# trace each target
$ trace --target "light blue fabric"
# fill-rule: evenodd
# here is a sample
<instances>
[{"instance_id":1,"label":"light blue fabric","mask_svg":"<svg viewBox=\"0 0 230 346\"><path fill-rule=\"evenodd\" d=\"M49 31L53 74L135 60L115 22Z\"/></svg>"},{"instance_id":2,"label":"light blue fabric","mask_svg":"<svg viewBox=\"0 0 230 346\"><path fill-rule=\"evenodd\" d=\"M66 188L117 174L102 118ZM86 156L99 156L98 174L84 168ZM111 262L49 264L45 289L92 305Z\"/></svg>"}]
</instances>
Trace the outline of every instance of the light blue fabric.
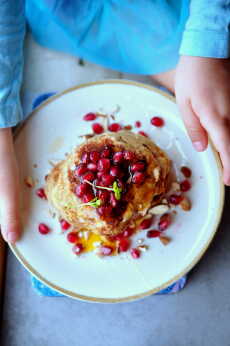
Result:
<instances>
[{"instance_id":1,"label":"light blue fabric","mask_svg":"<svg viewBox=\"0 0 230 346\"><path fill-rule=\"evenodd\" d=\"M191 0L191 13L188 20L190 0L143 0L139 1L129 0L13 0L0 0L0 127L15 126L23 117L20 106L19 92L22 76L22 68L23 64L22 49L25 27L24 5L26 2L26 15L29 26L37 41L44 46L69 53L120 71L143 74L156 74L174 68L178 60L179 54L224 58L229 57L229 42L230 0Z\"/></svg>"}]
</instances>

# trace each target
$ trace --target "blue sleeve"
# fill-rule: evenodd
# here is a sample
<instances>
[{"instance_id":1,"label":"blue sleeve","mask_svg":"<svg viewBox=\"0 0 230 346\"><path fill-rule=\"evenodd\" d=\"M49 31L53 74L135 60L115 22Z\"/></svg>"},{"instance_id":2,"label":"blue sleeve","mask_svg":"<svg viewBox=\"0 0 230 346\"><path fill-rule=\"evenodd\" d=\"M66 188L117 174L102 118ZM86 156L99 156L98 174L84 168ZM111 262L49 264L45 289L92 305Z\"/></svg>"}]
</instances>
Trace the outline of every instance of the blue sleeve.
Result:
<instances>
[{"instance_id":1,"label":"blue sleeve","mask_svg":"<svg viewBox=\"0 0 230 346\"><path fill-rule=\"evenodd\" d=\"M190 14L183 35L180 50L180 55L186 55L219 58L228 58L230 55L230 38L229 34L230 26L230 0L191 0L190 7Z\"/></svg>"},{"instance_id":2,"label":"blue sleeve","mask_svg":"<svg viewBox=\"0 0 230 346\"><path fill-rule=\"evenodd\" d=\"M25 29L24 0L0 0L0 128L14 126L23 118L20 101L20 88L22 79L23 61L23 44Z\"/></svg>"}]
</instances>

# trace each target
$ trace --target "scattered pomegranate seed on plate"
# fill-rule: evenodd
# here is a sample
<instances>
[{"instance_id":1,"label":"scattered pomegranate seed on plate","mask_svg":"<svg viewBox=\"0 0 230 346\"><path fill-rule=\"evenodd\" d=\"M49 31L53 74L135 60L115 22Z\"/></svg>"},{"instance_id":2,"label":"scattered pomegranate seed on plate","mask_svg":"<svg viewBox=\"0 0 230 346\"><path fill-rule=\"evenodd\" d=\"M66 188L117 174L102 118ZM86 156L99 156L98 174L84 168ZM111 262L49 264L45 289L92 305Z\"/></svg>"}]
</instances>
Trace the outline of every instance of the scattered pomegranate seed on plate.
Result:
<instances>
[{"instance_id":1,"label":"scattered pomegranate seed on plate","mask_svg":"<svg viewBox=\"0 0 230 346\"><path fill-rule=\"evenodd\" d=\"M50 228L45 224L44 223L40 223L38 227L39 232L44 235L49 233L50 232Z\"/></svg>"},{"instance_id":2,"label":"scattered pomegranate seed on plate","mask_svg":"<svg viewBox=\"0 0 230 346\"><path fill-rule=\"evenodd\" d=\"M146 235L148 239L149 238L155 238L160 236L161 234L161 232L157 230L149 230Z\"/></svg>"},{"instance_id":3,"label":"scattered pomegranate seed on plate","mask_svg":"<svg viewBox=\"0 0 230 346\"><path fill-rule=\"evenodd\" d=\"M152 218L145 219L140 223L139 228L143 230L146 229L150 228L151 224L152 224L153 218L151 217Z\"/></svg>"},{"instance_id":4,"label":"scattered pomegranate seed on plate","mask_svg":"<svg viewBox=\"0 0 230 346\"><path fill-rule=\"evenodd\" d=\"M135 248L132 248L130 252L131 256L135 259L138 259L139 258L141 254L139 249Z\"/></svg>"},{"instance_id":5,"label":"scattered pomegranate seed on plate","mask_svg":"<svg viewBox=\"0 0 230 346\"><path fill-rule=\"evenodd\" d=\"M185 180L181 182L180 185L181 191L186 192L191 189L191 183L187 180Z\"/></svg>"},{"instance_id":6,"label":"scattered pomegranate seed on plate","mask_svg":"<svg viewBox=\"0 0 230 346\"><path fill-rule=\"evenodd\" d=\"M43 199L47 199L47 198L44 188L40 188L36 190L36 194L39 198Z\"/></svg>"},{"instance_id":7,"label":"scattered pomegranate seed on plate","mask_svg":"<svg viewBox=\"0 0 230 346\"><path fill-rule=\"evenodd\" d=\"M144 131L140 131L137 133L143 136L148 137L148 136Z\"/></svg>"},{"instance_id":8,"label":"scattered pomegranate seed on plate","mask_svg":"<svg viewBox=\"0 0 230 346\"><path fill-rule=\"evenodd\" d=\"M130 237L133 233L134 232L133 228L129 227L127 227L123 232L123 236L126 237Z\"/></svg>"},{"instance_id":9,"label":"scattered pomegranate seed on plate","mask_svg":"<svg viewBox=\"0 0 230 346\"><path fill-rule=\"evenodd\" d=\"M119 240L118 247L118 251L120 252L124 252L128 251L128 250L130 246L130 240L127 238L122 238Z\"/></svg>"},{"instance_id":10,"label":"scattered pomegranate seed on plate","mask_svg":"<svg viewBox=\"0 0 230 346\"><path fill-rule=\"evenodd\" d=\"M151 124L156 127L162 127L164 124L164 120L160 117L153 117L151 120Z\"/></svg>"},{"instance_id":11,"label":"scattered pomegranate seed on plate","mask_svg":"<svg viewBox=\"0 0 230 346\"><path fill-rule=\"evenodd\" d=\"M85 114L83 118L83 120L88 121L92 121L96 119L97 117L98 116L94 113L90 113L92 112Z\"/></svg>"},{"instance_id":12,"label":"scattered pomegranate seed on plate","mask_svg":"<svg viewBox=\"0 0 230 346\"><path fill-rule=\"evenodd\" d=\"M92 125L92 129L95 134L100 134L104 132L104 130L103 126L99 123L95 123Z\"/></svg>"},{"instance_id":13,"label":"scattered pomegranate seed on plate","mask_svg":"<svg viewBox=\"0 0 230 346\"><path fill-rule=\"evenodd\" d=\"M192 174L192 173L191 169L185 166L182 166L181 169L182 174L187 178L190 178Z\"/></svg>"},{"instance_id":14,"label":"scattered pomegranate seed on plate","mask_svg":"<svg viewBox=\"0 0 230 346\"><path fill-rule=\"evenodd\" d=\"M170 214L164 214L163 217L162 215L158 224L159 230L162 231L166 230L170 225L172 221L172 218Z\"/></svg>"},{"instance_id":15,"label":"scattered pomegranate seed on plate","mask_svg":"<svg viewBox=\"0 0 230 346\"><path fill-rule=\"evenodd\" d=\"M81 254L83 252L84 248L82 244L80 243L78 243L74 245L72 249L73 253L77 255Z\"/></svg>"},{"instance_id":16,"label":"scattered pomegranate seed on plate","mask_svg":"<svg viewBox=\"0 0 230 346\"><path fill-rule=\"evenodd\" d=\"M78 236L76 232L70 232L69 234L68 232L66 239L67 237L68 242L72 243L76 243L77 239L78 241Z\"/></svg>"},{"instance_id":17,"label":"scattered pomegranate seed on plate","mask_svg":"<svg viewBox=\"0 0 230 346\"><path fill-rule=\"evenodd\" d=\"M136 121L135 123L135 127L140 128L141 126L141 122L140 121Z\"/></svg>"},{"instance_id":18,"label":"scattered pomegranate seed on plate","mask_svg":"<svg viewBox=\"0 0 230 346\"><path fill-rule=\"evenodd\" d=\"M60 223L62 230L68 230L71 226L66 220L62 219L61 218Z\"/></svg>"},{"instance_id":19,"label":"scattered pomegranate seed on plate","mask_svg":"<svg viewBox=\"0 0 230 346\"><path fill-rule=\"evenodd\" d=\"M179 195L171 194L173 195L169 196L169 200L168 198L170 204L176 205L181 204L179 203L183 200L183 196Z\"/></svg>"},{"instance_id":20,"label":"scattered pomegranate seed on plate","mask_svg":"<svg viewBox=\"0 0 230 346\"><path fill-rule=\"evenodd\" d=\"M112 132L117 132L121 130L122 128L120 124L116 123L113 123L108 126L108 130Z\"/></svg>"}]
</instances>

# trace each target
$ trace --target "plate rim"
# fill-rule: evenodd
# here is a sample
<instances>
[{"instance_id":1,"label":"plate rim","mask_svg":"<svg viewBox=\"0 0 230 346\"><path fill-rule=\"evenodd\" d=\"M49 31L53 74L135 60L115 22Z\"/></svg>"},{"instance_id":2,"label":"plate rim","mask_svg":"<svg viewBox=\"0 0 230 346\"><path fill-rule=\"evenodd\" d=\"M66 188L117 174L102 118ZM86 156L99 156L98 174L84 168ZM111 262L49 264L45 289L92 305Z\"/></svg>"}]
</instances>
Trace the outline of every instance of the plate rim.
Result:
<instances>
[{"instance_id":1,"label":"plate rim","mask_svg":"<svg viewBox=\"0 0 230 346\"><path fill-rule=\"evenodd\" d=\"M9 244L9 246L16 257L23 266L34 276L40 281L52 289L68 297L89 302L106 303L113 303L128 302L144 298L160 291L166 288L178 280L187 273L198 263L205 253L210 245L217 231L221 218L223 212L225 192L224 185L221 178L222 174L222 167L219 156L210 140L210 146L214 156L219 173L220 183L220 203L216 217L216 220L211 234L198 254L188 266L178 274L171 279L156 288L134 295L132 295L120 298L104 298L82 295L63 288L54 284L44 277L34 268L28 263L15 244ZM70 92L87 87L104 84L122 84L135 86L153 91L165 97L176 104L175 98L169 94L153 86L144 83L122 79L107 79L94 82L82 83L66 89L63 91L49 98L34 110L32 111L26 121L18 127L14 134L14 139L19 134L29 119L42 109L55 100Z\"/></svg>"}]
</instances>

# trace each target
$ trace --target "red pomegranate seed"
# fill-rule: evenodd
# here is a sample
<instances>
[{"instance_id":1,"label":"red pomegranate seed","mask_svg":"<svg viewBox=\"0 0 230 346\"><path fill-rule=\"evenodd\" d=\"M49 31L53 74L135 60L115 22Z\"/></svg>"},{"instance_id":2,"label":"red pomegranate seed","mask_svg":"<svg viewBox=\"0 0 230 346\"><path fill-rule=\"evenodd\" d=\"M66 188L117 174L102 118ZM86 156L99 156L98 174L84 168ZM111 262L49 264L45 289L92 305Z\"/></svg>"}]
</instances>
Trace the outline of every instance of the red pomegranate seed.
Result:
<instances>
[{"instance_id":1,"label":"red pomegranate seed","mask_svg":"<svg viewBox=\"0 0 230 346\"><path fill-rule=\"evenodd\" d=\"M50 232L50 228L45 224L44 223L40 223L38 227L39 232L44 235L49 233Z\"/></svg>"},{"instance_id":2,"label":"red pomegranate seed","mask_svg":"<svg viewBox=\"0 0 230 346\"><path fill-rule=\"evenodd\" d=\"M80 243L78 243L74 245L72 249L72 250L74 253L74 254L78 255L82 253L84 249L83 245Z\"/></svg>"},{"instance_id":3,"label":"red pomegranate seed","mask_svg":"<svg viewBox=\"0 0 230 346\"><path fill-rule=\"evenodd\" d=\"M109 216L111 214L112 210L112 206L104 206L97 208L97 211L100 216Z\"/></svg>"},{"instance_id":4,"label":"red pomegranate seed","mask_svg":"<svg viewBox=\"0 0 230 346\"><path fill-rule=\"evenodd\" d=\"M114 208L116 208L118 204L118 202L115 197L113 192L111 192L110 195L110 202L109 200L110 205Z\"/></svg>"},{"instance_id":5,"label":"red pomegranate seed","mask_svg":"<svg viewBox=\"0 0 230 346\"><path fill-rule=\"evenodd\" d=\"M113 181L114 183L115 177L112 176L108 174L104 174L102 177L102 182L106 185L104 186L108 186L112 185Z\"/></svg>"},{"instance_id":6,"label":"red pomegranate seed","mask_svg":"<svg viewBox=\"0 0 230 346\"><path fill-rule=\"evenodd\" d=\"M130 227L127 227L123 232L123 236L127 238L128 237L129 237L133 234L134 230Z\"/></svg>"},{"instance_id":7,"label":"red pomegranate seed","mask_svg":"<svg viewBox=\"0 0 230 346\"><path fill-rule=\"evenodd\" d=\"M103 158L99 160L97 166L98 170L102 172L107 172L110 168L110 160L105 158Z\"/></svg>"},{"instance_id":8,"label":"red pomegranate seed","mask_svg":"<svg viewBox=\"0 0 230 346\"><path fill-rule=\"evenodd\" d=\"M108 199L109 201L110 196L110 192L106 190L99 190L98 193L98 197L103 203L107 203Z\"/></svg>"},{"instance_id":9,"label":"red pomegranate seed","mask_svg":"<svg viewBox=\"0 0 230 346\"><path fill-rule=\"evenodd\" d=\"M134 172L140 172L144 170L145 170L145 163L143 162L137 162L131 165L131 171Z\"/></svg>"},{"instance_id":10,"label":"red pomegranate seed","mask_svg":"<svg viewBox=\"0 0 230 346\"><path fill-rule=\"evenodd\" d=\"M169 196L169 202L172 204L176 205L180 204L181 200L182 202L183 196L179 195L171 194L173 195Z\"/></svg>"},{"instance_id":11,"label":"red pomegranate seed","mask_svg":"<svg viewBox=\"0 0 230 346\"><path fill-rule=\"evenodd\" d=\"M40 188L36 190L36 194L39 198L43 199L47 199L47 198L44 188Z\"/></svg>"},{"instance_id":12,"label":"red pomegranate seed","mask_svg":"<svg viewBox=\"0 0 230 346\"><path fill-rule=\"evenodd\" d=\"M159 230L162 231L166 230L170 225L172 221L171 215L169 214L164 214L163 217L162 215L158 224Z\"/></svg>"},{"instance_id":13,"label":"red pomegranate seed","mask_svg":"<svg viewBox=\"0 0 230 346\"><path fill-rule=\"evenodd\" d=\"M123 176L123 172L122 171L119 167L115 166L112 166L110 170L110 175L114 177L121 177Z\"/></svg>"},{"instance_id":14,"label":"red pomegranate seed","mask_svg":"<svg viewBox=\"0 0 230 346\"><path fill-rule=\"evenodd\" d=\"M135 127L140 128L141 126L141 122L140 121L136 121L135 123Z\"/></svg>"},{"instance_id":15,"label":"red pomegranate seed","mask_svg":"<svg viewBox=\"0 0 230 346\"><path fill-rule=\"evenodd\" d=\"M85 173L87 172L87 166L85 164L81 164L77 166L74 172L76 174L74 175L81 176Z\"/></svg>"},{"instance_id":16,"label":"red pomegranate seed","mask_svg":"<svg viewBox=\"0 0 230 346\"><path fill-rule=\"evenodd\" d=\"M84 180L90 181L90 182L94 180L95 176L93 172L86 172L88 173L84 174L83 179Z\"/></svg>"},{"instance_id":17,"label":"red pomegranate seed","mask_svg":"<svg viewBox=\"0 0 230 346\"><path fill-rule=\"evenodd\" d=\"M62 219L61 218L60 223L62 230L68 230L71 226L66 220Z\"/></svg>"},{"instance_id":18,"label":"red pomegranate seed","mask_svg":"<svg viewBox=\"0 0 230 346\"><path fill-rule=\"evenodd\" d=\"M140 223L139 228L143 230L146 229L150 228L151 225L153 220L152 218L147 218L149 219L145 219Z\"/></svg>"},{"instance_id":19,"label":"red pomegranate seed","mask_svg":"<svg viewBox=\"0 0 230 346\"><path fill-rule=\"evenodd\" d=\"M92 129L95 134L100 134L104 132L104 130L103 126L99 123L95 123L92 125Z\"/></svg>"},{"instance_id":20,"label":"red pomegranate seed","mask_svg":"<svg viewBox=\"0 0 230 346\"><path fill-rule=\"evenodd\" d=\"M125 160L130 161L134 159L135 155L133 152L129 151L124 151L123 154Z\"/></svg>"},{"instance_id":21,"label":"red pomegranate seed","mask_svg":"<svg viewBox=\"0 0 230 346\"><path fill-rule=\"evenodd\" d=\"M90 159L93 163L97 163L97 161L98 161L100 157L100 153L96 151L92 151L91 153L90 151Z\"/></svg>"},{"instance_id":22,"label":"red pomegranate seed","mask_svg":"<svg viewBox=\"0 0 230 346\"><path fill-rule=\"evenodd\" d=\"M97 117L98 116L94 113L86 113L88 114L84 115L83 120L88 121L92 121L96 119Z\"/></svg>"},{"instance_id":23,"label":"red pomegranate seed","mask_svg":"<svg viewBox=\"0 0 230 346\"><path fill-rule=\"evenodd\" d=\"M186 192L191 189L191 183L187 180L185 180L180 183L180 187L181 191Z\"/></svg>"},{"instance_id":24,"label":"red pomegranate seed","mask_svg":"<svg viewBox=\"0 0 230 346\"><path fill-rule=\"evenodd\" d=\"M89 191L85 193L82 198L83 203L87 203L91 201L95 198L94 194L90 191Z\"/></svg>"},{"instance_id":25,"label":"red pomegranate seed","mask_svg":"<svg viewBox=\"0 0 230 346\"><path fill-rule=\"evenodd\" d=\"M113 250L113 248L111 246L103 245L99 247L99 255L104 256L110 256L112 254Z\"/></svg>"},{"instance_id":26,"label":"red pomegranate seed","mask_svg":"<svg viewBox=\"0 0 230 346\"><path fill-rule=\"evenodd\" d=\"M139 185L143 183L145 179L145 174L142 172L135 172L132 178L132 182L135 184L138 184Z\"/></svg>"},{"instance_id":27,"label":"red pomegranate seed","mask_svg":"<svg viewBox=\"0 0 230 346\"><path fill-rule=\"evenodd\" d=\"M123 238L119 240L118 249L119 252L125 252L129 249L130 245L130 240L127 238Z\"/></svg>"},{"instance_id":28,"label":"red pomegranate seed","mask_svg":"<svg viewBox=\"0 0 230 346\"><path fill-rule=\"evenodd\" d=\"M96 172L97 170L97 165L94 163L90 163L87 165L87 169L93 172Z\"/></svg>"},{"instance_id":29,"label":"red pomegranate seed","mask_svg":"<svg viewBox=\"0 0 230 346\"><path fill-rule=\"evenodd\" d=\"M113 162L116 163L121 163L122 162L124 157L123 152L116 152L113 156Z\"/></svg>"},{"instance_id":30,"label":"red pomegranate seed","mask_svg":"<svg viewBox=\"0 0 230 346\"><path fill-rule=\"evenodd\" d=\"M121 130L122 128L120 124L116 123L112 123L112 124L108 126L109 131L113 132L117 132Z\"/></svg>"},{"instance_id":31,"label":"red pomegranate seed","mask_svg":"<svg viewBox=\"0 0 230 346\"><path fill-rule=\"evenodd\" d=\"M77 186L75 192L78 197L82 197L89 189L89 185L86 183L82 183L78 185Z\"/></svg>"},{"instance_id":32,"label":"red pomegranate seed","mask_svg":"<svg viewBox=\"0 0 230 346\"><path fill-rule=\"evenodd\" d=\"M148 137L148 136L144 131L140 131L137 133L143 136Z\"/></svg>"},{"instance_id":33,"label":"red pomegranate seed","mask_svg":"<svg viewBox=\"0 0 230 346\"><path fill-rule=\"evenodd\" d=\"M162 127L164 124L164 120L160 117L153 117L151 120L151 124L157 127Z\"/></svg>"},{"instance_id":34,"label":"red pomegranate seed","mask_svg":"<svg viewBox=\"0 0 230 346\"><path fill-rule=\"evenodd\" d=\"M150 238L155 238L160 236L161 234L161 232L157 230L149 230L147 233L147 237Z\"/></svg>"},{"instance_id":35,"label":"red pomegranate seed","mask_svg":"<svg viewBox=\"0 0 230 346\"><path fill-rule=\"evenodd\" d=\"M72 243L76 243L77 239L78 241L78 236L76 232L71 232L67 234L67 238L68 242Z\"/></svg>"},{"instance_id":36,"label":"red pomegranate seed","mask_svg":"<svg viewBox=\"0 0 230 346\"><path fill-rule=\"evenodd\" d=\"M192 173L191 169L185 166L182 166L181 169L182 174L187 178L190 178L192 174Z\"/></svg>"},{"instance_id":37,"label":"red pomegranate seed","mask_svg":"<svg viewBox=\"0 0 230 346\"><path fill-rule=\"evenodd\" d=\"M135 259L138 259L139 258L141 253L139 252L141 251L136 248L132 248L130 252L132 257Z\"/></svg>"},{"instance_id":38,"label":"red pomegranate seed","mask_svg":"<svg viewBox=\"0 0 230 346\"><path fill-rule=\"evenodd\" d=\"M82 163L86 164L89 163L90 159L90 156L88 152L84 152L82 155L81 159Z\"/></svg>"},{"instance_id":39,"label":"red pomegranate seed","mask_svg":"<svg viewBox=\"0 0 230 346\"><path fill-rule=\"evenodd\" d=\"M101 153L101 158L109 158L111 153L110 149L106 147L105 147Z\"/></svg>"}]
</instances>

